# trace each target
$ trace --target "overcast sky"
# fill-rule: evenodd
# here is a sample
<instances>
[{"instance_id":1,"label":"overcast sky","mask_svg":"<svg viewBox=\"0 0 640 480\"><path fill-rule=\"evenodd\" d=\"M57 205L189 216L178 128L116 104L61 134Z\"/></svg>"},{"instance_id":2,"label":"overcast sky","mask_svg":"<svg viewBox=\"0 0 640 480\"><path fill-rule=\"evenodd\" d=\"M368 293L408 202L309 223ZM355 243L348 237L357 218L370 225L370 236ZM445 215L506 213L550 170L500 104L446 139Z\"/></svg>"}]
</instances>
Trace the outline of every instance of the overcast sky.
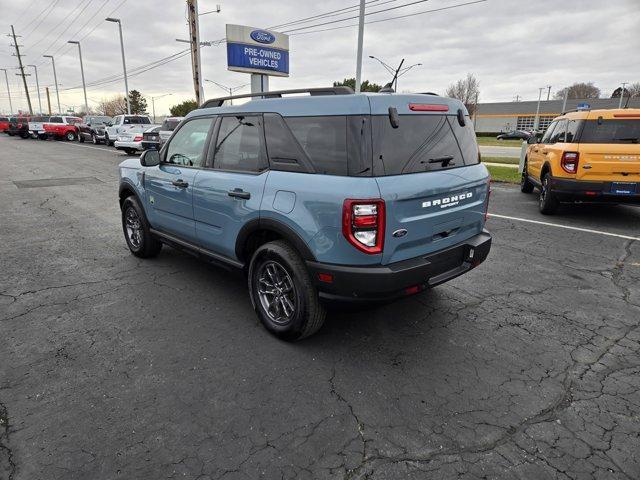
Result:
<instances>
[{"instance_id":1,"label":"overcast sky","mask_svg":"<svg viewBox=\"0 0 640 480\"><path fill-rule=\"evenodd\" d=\"M365 25L363 78L382 84L391 79L384 68L367 56L374 55L393 65L405 57L405 65L423 63L399 79L399 91L444 91L449 84L470 72L476 74L481 86L480 101L512 101L517 94L522 99L537 99L539 87L551 85L553 92L576 81L593 81L607 97L622 81L640 82L640 0L493 0L436 12L420 13L466 2L471 0L379 0L368 3L366 12L370 13L412 3L416 4L366 16L368 21L408 15L403 18ZM2 33L10 33L10 23L15 25L26 63L39 65L39 78L45 106L44 87L54 85L51 63L42 54L55 54L62 107L83 104L82 88L69 89L81 85L77 46L65 43L71 39L81 39L86 83L122 74L117 24L103 21L108 14L122 19L128 71L184 50L185 46L174 39L187 37L185 1L175 0L0 0ZM333 81L355 76L357 27L315 32L319 30L357 23L356 19L342 22L300 30L290 38L290 78L271 78L271 89L330 85ZM200 13L215 9L220 3L222 12L200 16L201 40L224 39L226 22L265 28L356 5L358 0L199 0ZM156 101L156 114L166 114L170 105L194 96L189 55L129 78L129 89L139 89L147 98L151 110L150 96L173 94ZM248 83L249 75L227 71L225 45L202 48L203 77L231 86ZM112 83L88 88L89 105L125 90L122 79ZM9 71L14 110L27 107L20 77ZM8 38L0 46L0 68L13 69L18 65ZM343 13L280 29L307 27L357 15L357 11L347 10ZM0 110L7 112L9 106L4 78L0 77ZM211 98L225 94L220 88L205 83L205 97ZM27 77L36 109L35 77ZM55 109L55 96L52 89L52 103Z\"/></svg>"}]
</instances>

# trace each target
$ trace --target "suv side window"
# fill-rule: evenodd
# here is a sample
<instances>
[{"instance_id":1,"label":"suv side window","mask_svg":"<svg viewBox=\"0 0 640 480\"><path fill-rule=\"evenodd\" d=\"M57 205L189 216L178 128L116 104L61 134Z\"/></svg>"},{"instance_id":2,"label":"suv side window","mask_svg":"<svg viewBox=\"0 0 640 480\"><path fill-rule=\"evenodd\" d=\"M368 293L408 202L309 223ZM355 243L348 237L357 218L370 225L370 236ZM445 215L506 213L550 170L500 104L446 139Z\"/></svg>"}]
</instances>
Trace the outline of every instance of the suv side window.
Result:
<instances>
[{"instance_id":1,"label":"suv side window","mask_svg":"<svg viewBox=\"0 0 640 480\"><path fill-rule=\"evenodd\" d=\"M63 123L62 117L56 116L52 116L49 121L51 123Z\"/></svg>"},{"instance_id":2,"label":"suv side window","mask_svg":"<svg viewBox=\"0 0 640 480\"><path fill-rule=\"evenodd\" d=\"M267 150L270 163L270 168L274 170L311 173L315 172L307 156L280 115L273 113L266 113L263 115Z\"/></svg>"},{"instance_id":3,"label":"suv side window","mask_svg":"<svg viewBox=\"0 0 640 480\"><path fill-rule=\"evenodd\" d=\"M548 127L541 139L540 142L545 144L550 143L550 137L551 137L558 122L556 121L557 122L552 122Z\"/></svg>"},{"instance_id":4,"label":"suv side window","mask_svg":"<svg viewBox=\"0 0 640 480\"><path fill-rule=\"evenodd\" d=\"M574 143L578 130L580 126L581 122L580 120L569 120L566 135L566 140L565 138L566 143Z\"/></svg>"},{"instance_id":5,"label":"suv side window","mask_svg":"<svg viewBox=\"0 0 640 480\"><path fill-rule=\"evenodd\" d=\"M221 117L214 154L214 168L218 169L227 170L257 172L264 170L267 166L261 116L238 115Z\"/></svg>"},{"instance_id":6,"label":"suv side window","mask_svg":"<svg viewBox=\"0 0 640 480\"><path fill-rule=\"evenodd\" d=\"M549 140L550 144L560 143L564 143L566 134L567 124L567 120L560 120L557 125L555 129Z\"/></svg>"},{"instance_id":7,"label":"suv side window","mask_svg":"<svg viewBox=\"0 0 640 480\"><path fill-rule=\"evenodd\" d=\"M199 118L185 123L179 131L175 133L167 147L163 163L191 167L200 167L204 164L205 149L206 141L213 122L213 118Z\"/></svg>"},{"instance_id":8,"label":"suv side window","mask_svg":"<svg viewBox=\"0 0 640 480\"><path fill-rule=\"evenodd\" d=\"M339 175L348 175L347 151L347 120L345 116L328 116L324 117L287 117L285 121L309 158L318 174Z\"/></svg>"}]
</instances>

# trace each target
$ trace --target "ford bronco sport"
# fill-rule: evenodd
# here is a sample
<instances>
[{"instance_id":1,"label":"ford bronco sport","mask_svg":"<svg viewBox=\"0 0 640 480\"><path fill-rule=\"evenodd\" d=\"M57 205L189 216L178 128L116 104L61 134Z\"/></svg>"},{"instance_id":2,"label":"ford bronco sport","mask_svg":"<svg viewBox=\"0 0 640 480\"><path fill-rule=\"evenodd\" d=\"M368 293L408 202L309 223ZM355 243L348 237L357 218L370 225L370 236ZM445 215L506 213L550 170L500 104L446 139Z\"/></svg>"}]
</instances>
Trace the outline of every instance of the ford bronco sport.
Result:
<instances>
[{"instance_id":1,"label":"ford bronco sport","mask_svg":"<svg viewBox=\"0 0 640 480\"><path fill-rule=\"evenodd\" d=\"M540 141L532 137L522 167L521 191L530 194L536 186L540 189L539 207L542 214L553 214L561 202L575 202L640 204L640 109L613 109L570 112L555 118Z\"/></svg>"},{"instance_id":2,"label":"ford bronco sport","mask_svg":"<svg viewBox=\"0 0 640 480\"><path fill-rule=\"evenodd\" d=\"M145 258L157 255L163 244L185 249L211 261L245 270L253 308L267 329L282 339L295 340L317 332L325 318L324 301L380 301L411 295L464 274L484 261L490 250L491 236L484 228L490 186L487 168L480 162L474 131L464 105L457 100L424 94L355 94L346 87L304 90L312 95L285 96L298 90L234 96L253 98L243 105L223 105L230 97L208 101L199 109L188 114L161 150L146 150L139 159L127 159L120 164L119 196L125 240L134 255Z\"/></svg>"}]
</instances>

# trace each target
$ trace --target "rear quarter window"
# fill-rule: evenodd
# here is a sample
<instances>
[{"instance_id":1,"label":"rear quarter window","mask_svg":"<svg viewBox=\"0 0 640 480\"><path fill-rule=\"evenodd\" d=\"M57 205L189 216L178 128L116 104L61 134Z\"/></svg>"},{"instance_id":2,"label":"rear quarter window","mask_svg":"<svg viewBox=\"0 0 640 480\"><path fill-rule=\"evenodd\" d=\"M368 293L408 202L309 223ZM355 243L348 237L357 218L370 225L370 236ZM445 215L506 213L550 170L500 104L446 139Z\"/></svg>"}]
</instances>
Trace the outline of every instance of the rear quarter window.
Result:
<instances>
[{"instance_id":1,"label":"rear quarter window","mask_svg":"<svg viewBox=\"0 0 640 480\"><path fill-rule=\"evenodd\" d=\"M583 130L580 136L580 143L626 144L635 144L640 143L640 119L597 119L585 121Z\"/></svg>"}]
</instances>

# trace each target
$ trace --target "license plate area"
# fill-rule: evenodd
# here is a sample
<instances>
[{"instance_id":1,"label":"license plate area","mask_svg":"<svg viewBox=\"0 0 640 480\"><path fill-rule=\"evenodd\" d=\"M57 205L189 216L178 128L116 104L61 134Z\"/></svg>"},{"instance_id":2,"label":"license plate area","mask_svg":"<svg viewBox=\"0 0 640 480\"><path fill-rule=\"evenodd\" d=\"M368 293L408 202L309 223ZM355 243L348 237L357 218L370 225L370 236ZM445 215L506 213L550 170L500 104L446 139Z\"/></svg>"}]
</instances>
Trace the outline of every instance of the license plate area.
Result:
<instances>
[{"instance_id":1,"label":"license plate area","mask_svg":"<svg viewBox=\"0 0 640 480\"><path fill-rule=\"evenodd\" d=\"M615 195L635 195L637 192L637 183L621 182L612 182L610 192Z\"/></svg>"}]
</instances>

